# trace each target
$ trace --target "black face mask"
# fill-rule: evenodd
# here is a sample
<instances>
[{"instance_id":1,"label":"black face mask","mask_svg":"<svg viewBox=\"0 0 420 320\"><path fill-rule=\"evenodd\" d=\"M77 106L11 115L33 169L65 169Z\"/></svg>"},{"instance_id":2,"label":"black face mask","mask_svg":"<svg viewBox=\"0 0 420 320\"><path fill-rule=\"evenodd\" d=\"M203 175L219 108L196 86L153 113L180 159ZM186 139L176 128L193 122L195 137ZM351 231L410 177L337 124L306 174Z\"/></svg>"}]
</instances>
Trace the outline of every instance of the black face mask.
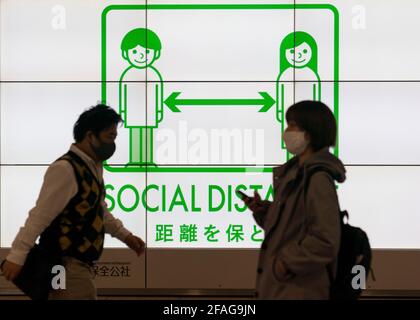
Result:
<instances>
[{"instance_id":1,"label":"black face mask","mask_svg":"<svg viewBox=\"0 0 420 320\"><path fill-rule=\"evenodd\" d=\"M114 153L116 149L116 145L115 142L110 143L106 143L99 140L101 142L100 143L99 147L95 147L95 146L91 144L91 146L94 152L99 160L104 161L110 158Z\"/></svg>"}]
</instances>

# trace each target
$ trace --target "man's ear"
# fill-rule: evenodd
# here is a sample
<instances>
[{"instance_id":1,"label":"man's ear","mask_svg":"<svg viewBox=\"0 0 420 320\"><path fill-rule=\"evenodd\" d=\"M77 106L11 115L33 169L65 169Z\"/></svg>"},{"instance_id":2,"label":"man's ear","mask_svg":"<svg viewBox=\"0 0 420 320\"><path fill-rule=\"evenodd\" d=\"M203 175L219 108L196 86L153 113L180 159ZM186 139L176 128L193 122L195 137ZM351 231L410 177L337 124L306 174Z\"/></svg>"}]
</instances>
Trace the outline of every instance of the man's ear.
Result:
<instances>
[{"instance_id":1,"label":"man's ear","mask_svg":"<svg viewBox=\"0 0 420 320\"><path fill-rule=\"evenodd\" d=\"M160 56L161 54L161 50L159 50L155 52L155 57L156 61Z\"/></svg>"},{"instance_id":2,"label":"man's ear","mask_svg":"<svg viewBox=\"0 0 420 320\"><path fill-rule=\"evenodd\" d=\"M126 60L128 60L128 52L125 50L123 50L122 53L122 57Z\"/></svg>"},{"instance_id":3,"label":"man's ear","mask_svg":"<svg viewBox=\"0 0 420 320\"><path fill-rule=\"evenodd\" d=\"M92 131L90 130L86 132L85 137L88 141L92 141L94 137L96 137L95 133Z\"/></svg>"},{"instance_id":4,"label":"man's ear","mask_svg":"<svg viewBox=\"0 0 420 320\"><path fill-rule=\"evenodd\" d=\"M85 134L84 139L89 140L91 140L93 132L92 134L92 131L87 131Z\"/></svg>"}]
</instances>

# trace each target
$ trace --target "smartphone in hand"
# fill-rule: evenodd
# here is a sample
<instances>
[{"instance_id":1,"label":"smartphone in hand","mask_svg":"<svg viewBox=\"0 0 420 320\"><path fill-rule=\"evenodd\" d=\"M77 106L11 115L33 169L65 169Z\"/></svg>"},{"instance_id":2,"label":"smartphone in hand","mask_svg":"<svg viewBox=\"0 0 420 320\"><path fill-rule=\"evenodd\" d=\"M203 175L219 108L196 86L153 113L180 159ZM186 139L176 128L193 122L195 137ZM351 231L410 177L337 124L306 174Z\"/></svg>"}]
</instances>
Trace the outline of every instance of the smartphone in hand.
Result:
<instances>
[{"instance_id":1,"label":"smartphone in hand","mask_svg":"<svg viewBox=\"0 0 420 320\"><path fill-rule=\"evenodd\" d=\"M240 196L242 200L246 200L252 198L250 197L243 192L239 190L236 190L236 193Z\"/></svg>"}]
</instances>

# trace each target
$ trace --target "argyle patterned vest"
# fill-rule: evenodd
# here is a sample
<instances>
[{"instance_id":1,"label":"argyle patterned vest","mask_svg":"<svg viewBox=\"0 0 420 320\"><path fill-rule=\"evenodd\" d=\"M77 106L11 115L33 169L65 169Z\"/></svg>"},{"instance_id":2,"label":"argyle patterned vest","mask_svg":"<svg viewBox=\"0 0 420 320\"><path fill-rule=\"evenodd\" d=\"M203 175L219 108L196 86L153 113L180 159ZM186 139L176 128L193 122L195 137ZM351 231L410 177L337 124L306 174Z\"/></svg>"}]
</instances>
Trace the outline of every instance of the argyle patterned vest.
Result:
<instances>
[{"instance_id":1,"label":"argyle patterned vest","mask_svg":"<svg viewBox=\"0 0 420 320\"><path fill-rule=\"evenodd\" d=\"M69 202L64 209L45 230L41 235L39 244L52 252L61 256L70 256L90 264L99 259L103 249L104 237L104 215L103 211L102 200L104 193L104 186L96 178L87 165L76 153L70 151L66 154L57 160L67 160L73 167L78 186L78 190L76 194Z\"/></svg>"}]
</instances>

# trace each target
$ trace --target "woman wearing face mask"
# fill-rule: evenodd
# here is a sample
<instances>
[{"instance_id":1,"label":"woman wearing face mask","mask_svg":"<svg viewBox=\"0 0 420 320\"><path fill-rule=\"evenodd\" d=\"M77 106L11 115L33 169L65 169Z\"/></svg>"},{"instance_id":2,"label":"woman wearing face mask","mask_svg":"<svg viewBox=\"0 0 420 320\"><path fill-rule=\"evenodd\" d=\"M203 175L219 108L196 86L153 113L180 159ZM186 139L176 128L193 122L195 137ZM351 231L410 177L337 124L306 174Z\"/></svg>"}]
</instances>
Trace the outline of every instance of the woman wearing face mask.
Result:
<instances>
[{"instance_id":1,"label":"woman wearing face mask","mask_svg":"<svg viewBox=\"0 0 420 320\"><path fill-rule=\"evenodd\" d=\"M324 103L312 101L302 101L290 107L285 115L288 126L283 135L286 148L294 157L281 166L273 169L274 202L262 201L257 192L253 198L249 198L244 201L252 211L256 222L265 230L265 238L261 247L257 273L257 297L261 299L329 299L330 278L335 276L336 264L340 238L339 206L336 192L335 181L342 183L345 179L345 169L341 161L328 151L336 143L336 123L333 114Z\"/></svg>"}]
</instances>

